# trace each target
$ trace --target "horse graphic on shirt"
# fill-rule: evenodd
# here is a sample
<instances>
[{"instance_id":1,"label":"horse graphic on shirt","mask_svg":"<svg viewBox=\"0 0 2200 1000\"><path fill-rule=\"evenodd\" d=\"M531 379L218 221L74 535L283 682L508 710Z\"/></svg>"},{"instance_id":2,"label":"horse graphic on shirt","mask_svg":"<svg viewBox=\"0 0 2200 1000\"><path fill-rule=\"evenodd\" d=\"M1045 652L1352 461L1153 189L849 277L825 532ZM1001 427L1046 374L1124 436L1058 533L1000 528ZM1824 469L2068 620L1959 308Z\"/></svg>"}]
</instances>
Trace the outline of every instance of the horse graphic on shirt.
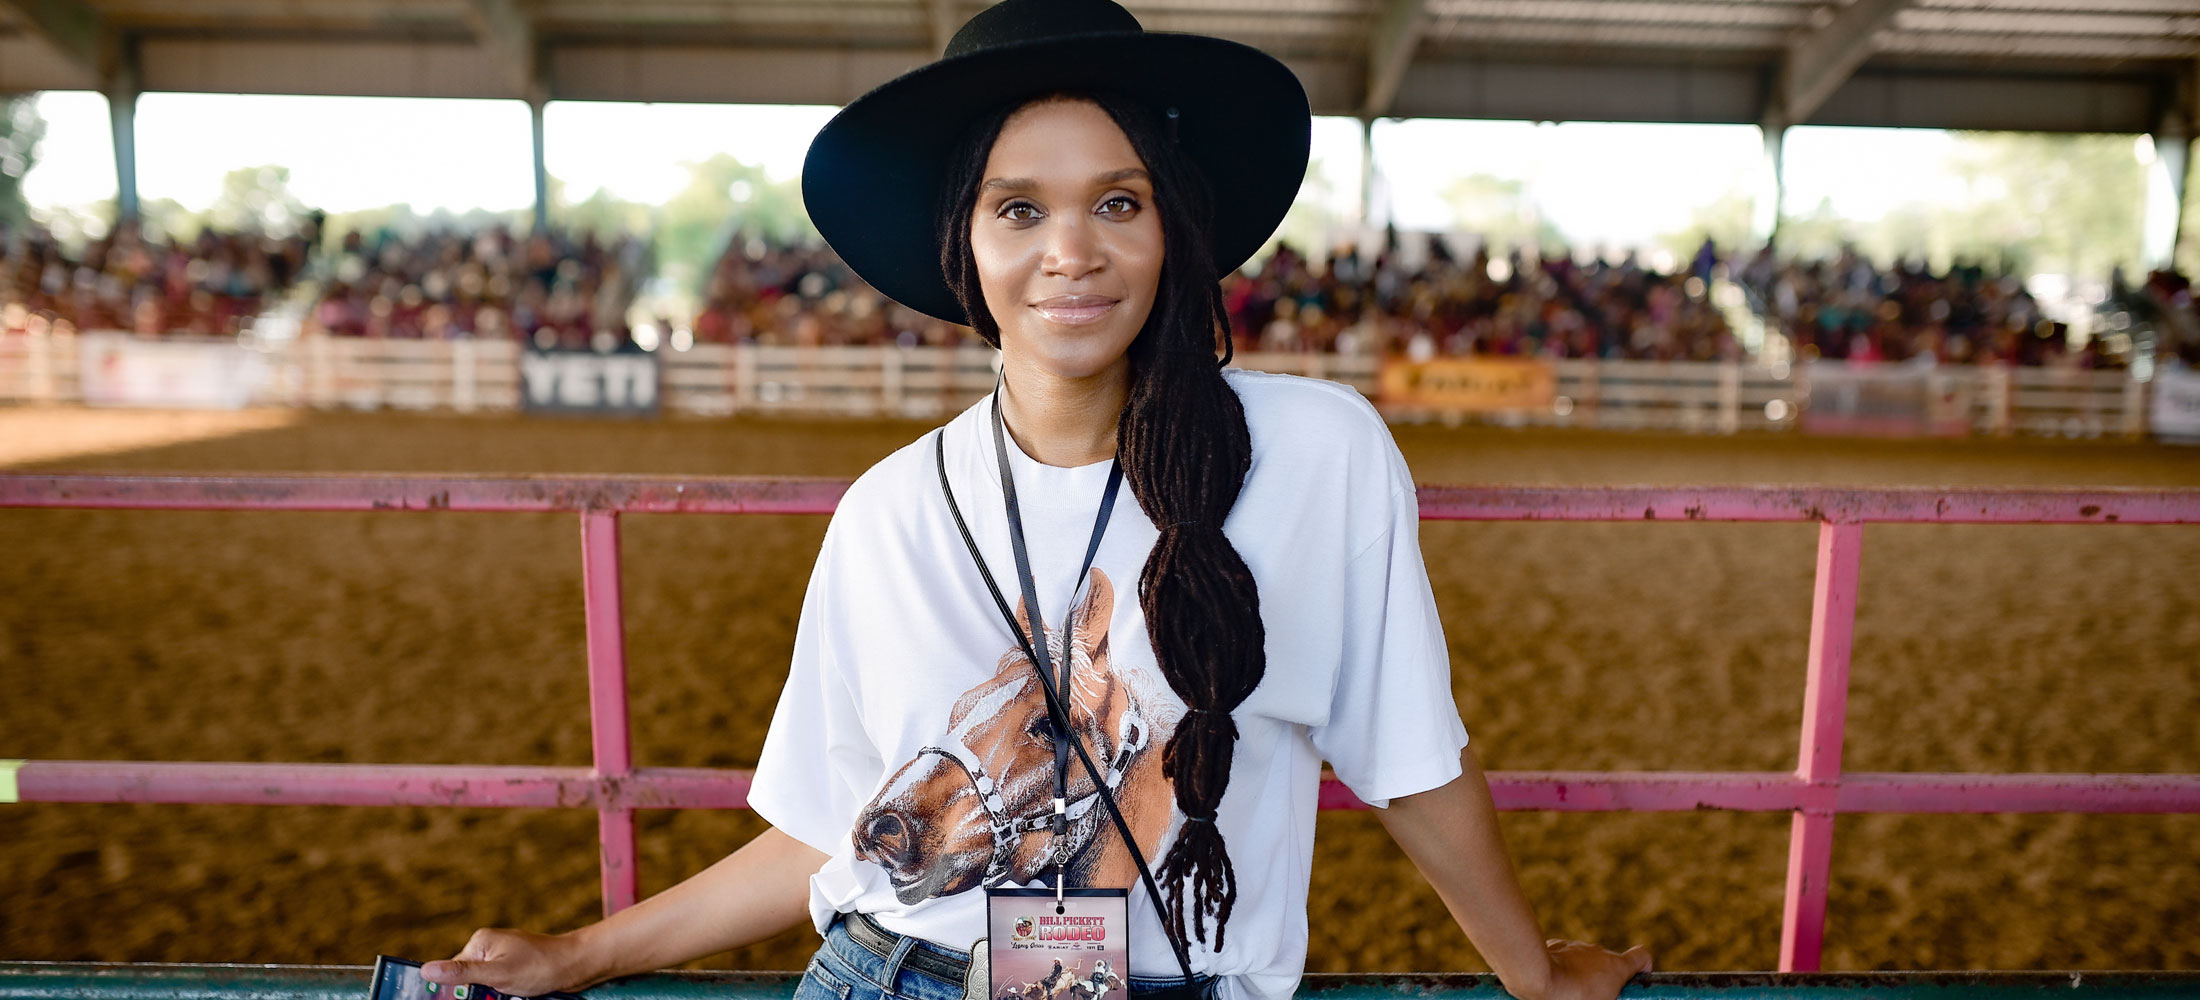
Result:
<instances>
[{"instance_id":1,"label":"horse graphic on shirt","mask_svg":"<svg viewBox=\"0 0 2200 1000\"><path fill-rule=\"evenodd\" d=\"M1020 647L1000 657L994 676L957 697L944 736L896 770L857 817L852 834L854 856L886 868L897 896L905 905L978 887L1052 879L1055 734L1038 674ZM1173 788L1160 767L1161 749L1175 727L1157 725L1147 706L1152 702L1110 661L1108 630L1114 603L1113 587L1103 570L1090 569L1070 634L1071 690L1066 708L1071 726L1105 780L1142 850L1152 859L1173 814ZM1066 872L1073 885L1125 887L1137 880L1137 867L1097 792L1091 775L1071 751L1067 800ZM1063 635L1049 629L1050 659L1061 656ZM1016 614L1029 635L1030 617L1019 599Z\"/></svg>"}]
</instances>

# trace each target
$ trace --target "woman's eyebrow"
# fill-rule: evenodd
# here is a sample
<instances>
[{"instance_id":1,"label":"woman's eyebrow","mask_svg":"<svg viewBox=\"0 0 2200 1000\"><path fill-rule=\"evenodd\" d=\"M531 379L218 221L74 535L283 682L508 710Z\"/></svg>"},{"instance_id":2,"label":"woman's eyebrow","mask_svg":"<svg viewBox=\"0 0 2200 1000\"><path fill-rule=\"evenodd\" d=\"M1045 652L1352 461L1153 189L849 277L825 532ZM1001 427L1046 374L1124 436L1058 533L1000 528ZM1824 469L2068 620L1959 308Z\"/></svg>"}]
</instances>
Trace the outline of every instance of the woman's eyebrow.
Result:
<instances>
[{"instance_id":1,"label":"woman's eyebrow","mask_svg":"<svg viewBox=\"0 0 2200 1000\"><path fill-rule=\"evenodd\" d=\"M981 184L981 191L1001 190L1013 193L1033 191L1039 187L1037 180L1026 178L991 178ZM1131 179L1151 180L1149 172L1141 167L1126 167L1096 175L1091 182L1096 186L1116 183Z\"/></svg>"}]
</instances>

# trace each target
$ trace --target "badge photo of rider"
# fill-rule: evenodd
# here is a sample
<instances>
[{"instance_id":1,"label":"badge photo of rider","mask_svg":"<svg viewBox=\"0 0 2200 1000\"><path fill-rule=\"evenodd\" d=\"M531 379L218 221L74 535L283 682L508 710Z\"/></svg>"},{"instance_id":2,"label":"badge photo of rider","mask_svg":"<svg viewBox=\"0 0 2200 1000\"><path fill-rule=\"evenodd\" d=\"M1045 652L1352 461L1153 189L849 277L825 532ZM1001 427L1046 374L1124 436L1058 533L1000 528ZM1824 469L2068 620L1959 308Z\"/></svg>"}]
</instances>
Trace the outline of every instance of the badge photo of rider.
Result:
<instances>
[{"instance_id":1,"label":"badge photo of rider","mask_svg":"<svg viewBox=\"0 0 2200 1000\"><path fill-rule=\"evenodd\" d=\"M1379 816L1509 992L1523 1000L1611 1000L1630 976L1650 970L1650 952L1545 938L1518 884L1452 693L1451 662L1422 560L1414 480L1379 413L1349 386L1237 369L1219 282L1269 240L1298 192L1308 160L1312 113L1292 70L1251 45L1200 35L1148 31L1112 0L1005 0L966 22L939 59L876 87L841 110L814 139L802 173L803 201L821 235L859 277L912 310L968 326L1001 352L994 391L859 476L833 514L805 593L787 676L747 796L768 829L706 871L601 922L559 935L487 928L425 976L532 996L677 964L768 938L806 920L823 938L795 990L795 1000L982 1000L999 995L989 977L1065 920L1128 957L1080 976L1064 970L1042 994L1132 1000L1289 1000L1304 974L1314 829L1324 765ZM989 900L1023 906L989 927ZM1036 938L1008 917L1037 907Z\"/></svg>"}]
</instances>

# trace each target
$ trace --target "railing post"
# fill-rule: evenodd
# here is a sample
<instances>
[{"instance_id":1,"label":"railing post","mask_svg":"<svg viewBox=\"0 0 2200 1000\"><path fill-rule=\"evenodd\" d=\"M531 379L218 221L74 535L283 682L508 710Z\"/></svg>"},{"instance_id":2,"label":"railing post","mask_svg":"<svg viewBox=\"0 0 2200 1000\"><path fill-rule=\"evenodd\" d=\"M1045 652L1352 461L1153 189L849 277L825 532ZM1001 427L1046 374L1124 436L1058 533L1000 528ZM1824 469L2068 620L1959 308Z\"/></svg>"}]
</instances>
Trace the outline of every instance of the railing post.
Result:
<instances>
[{"instance_id":1,"label":"railing post","mask_svg":"<svg viewBox=\"0 0 2200 1000\"><path fill-rule=\"evenodd\" d=\"M882 366L881 375L881 397L880 414L891 417L906 417L904 402L904 370L907 348L895 345L883 348L880 353Z\"/></svg>"},{"instance_id":2,"label":"railing post","mask_svg":"<svg viewBox=\"0 0 2200 1000\"><path fill-rule=\"evenodd\" d=\"M2009 436L2013 431L2013 395L2010 370L1999 361L1986 365L1981 373L1985 377L1989 412L1989 427L1994 436Z\"/></svg>"},{"instance_id":3,"label":"railing post","mask_svg":"<svg viewBox=\"0 0 2200 1000\"><path fill-rule=\"evenodd\" d=\"M451 381L449 402L452 409L462 413L473 412L477 407L477 361L474 341L469 338L444 341L451 355Z\"/></svg>"},{"instance_id":4,"label":"railing post","mask_svg":"<svg viewBox=\"0 0 2200 1000\"><path fill-rule=\"evenodd\" d=\"M324 334L309 335L306 345L306 368L307 396L310 405L324 409L333 408L336 404L335 376L332 355L334 349L331 335Z\"/></svg>"},{"instance_id":5,"label":"railing post","mask_svg":"<svg viewBox=\"0 0 2200 1000\"><path fill-rule=\"evenodd\" d=\"M23 374L24 398L29 402L51 404L51 333L28 334Z\"/></svg>"},{"instance_id":6,"label":"railing post","mask_svg":"<svg viewBox=\"0 0 2200 1000\"><path fill-rule=\"evenodd\" d=\"M755 408L757 404L757 390L758 346L752 342L735 345L734 352L733 393L735 413Z\"/></svg>"},{"instance_id":7,"label":"railing post","mask_svg":"<svg viewBox=\"0 0 2200 1000\"><path fill-rule=\"evenodd\" d=\"M2146 425L2146 384L2130 377L2127 372L2122 384L2121 433L2125 438L2136 439L2144 437Z\"/></svg>"},{"instance_id":8,"label":"railing post","mask_svg":"<svg viewBox=\"0 0 2200 1000\"><path fill-rule=\"evenodd\" d=\"M1839 782L1863 524L1827 521L1820 524L1797 779L1805 784L1804 805L1793 814L1778 971L1817 971L1820 966L1835 818L1834 804Z\"/></svg>"},{"instance_id":9,"label":"railing post","mask_svg":"<svg viewBox=\"0 0 2200 1000\"><path fill-rule=\"evenodd\" d=\"M1739 417L1741 393L1741 364L1737 361L1729 360L1721 364L1719 371L1718 396L1718 428L1720 433L1730 435L1738 433L1740 426Z\"/></svg>"},{"instance_id":10,"label":"railing post","mask_svg":"<svg viewBox=\"0 0 2200 1000\"><path fill-rule=\"evenodd\" d=\"M620 585L618 512L591 509L582 514L584 598L594 763L599 785L614 789L632 774ZM606 917L633 904L637 898L636 846L633 810L602 802L598 807L603 906Z\"/></svg>"}]
</instances>

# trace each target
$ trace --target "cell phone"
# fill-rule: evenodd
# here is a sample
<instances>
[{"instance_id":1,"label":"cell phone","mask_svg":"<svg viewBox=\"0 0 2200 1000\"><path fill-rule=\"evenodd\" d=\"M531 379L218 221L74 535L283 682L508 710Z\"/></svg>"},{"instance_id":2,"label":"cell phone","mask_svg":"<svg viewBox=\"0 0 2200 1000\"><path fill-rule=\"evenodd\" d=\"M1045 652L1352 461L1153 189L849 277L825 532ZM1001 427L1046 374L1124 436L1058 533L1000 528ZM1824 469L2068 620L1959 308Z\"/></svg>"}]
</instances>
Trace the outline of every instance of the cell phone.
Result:
<instances>
[{"instance_id":1,"label":"cell phone","mask_svg":"<svg viewBox=\"0 0 2200 1000\"><path fill-rule=\"evenodd\" d=\"M534 998L511 997L489 987L473 984L447 986L425 980L420 973L422 963L390 956L377 955L368 1000L587 1000L580 995L563 992L546 993Z\"/></svg>"}]
</instances>

